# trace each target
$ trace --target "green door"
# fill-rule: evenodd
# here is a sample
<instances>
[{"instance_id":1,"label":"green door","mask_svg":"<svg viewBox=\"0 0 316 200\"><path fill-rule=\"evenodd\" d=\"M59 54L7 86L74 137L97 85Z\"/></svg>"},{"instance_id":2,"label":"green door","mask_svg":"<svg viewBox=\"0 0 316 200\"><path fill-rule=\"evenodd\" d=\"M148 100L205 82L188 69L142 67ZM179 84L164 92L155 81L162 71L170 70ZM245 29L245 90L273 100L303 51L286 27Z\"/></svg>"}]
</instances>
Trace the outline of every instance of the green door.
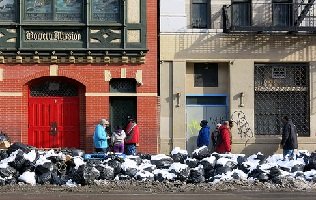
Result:
<instances>
[{"instance_id":1,"label":"green door","mask_svg":"<svg viewBox=\"0 0 316 200\"><path fill-rule=\"evenodd\" d=\"M110 106L111 104L110 119L111 130L112 132L114 131L116 126L122 126L124 129L127 123L127 116L132 116L136 119L137 119L137 115L136 117L137 111L137 98L135 97L110 97Z\"/></svg>"}]
</instances>

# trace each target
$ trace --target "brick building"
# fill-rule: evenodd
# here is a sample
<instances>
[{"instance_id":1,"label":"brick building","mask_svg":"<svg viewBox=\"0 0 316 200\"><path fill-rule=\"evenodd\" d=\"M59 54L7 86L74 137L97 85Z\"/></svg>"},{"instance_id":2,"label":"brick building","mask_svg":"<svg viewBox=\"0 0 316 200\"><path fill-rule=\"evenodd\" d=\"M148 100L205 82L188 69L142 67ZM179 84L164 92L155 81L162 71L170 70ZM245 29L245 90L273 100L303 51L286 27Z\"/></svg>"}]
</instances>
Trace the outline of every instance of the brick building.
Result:
<instances>
[{"instance_id":1,"label":"brick building","mask_svg":"<svg viewBox=\"0 0 316 200\"><path fill-rule=\"evenodd\" d=\"M41 148L52 148L75 147L89 151L93 150L92 137L94 128L101 118L109 119L112 131L115 125L125 125L127 115L134 115L140 128L141 135L139 152L154 153L158 152L157 138L158 134L157 59L157 0L130 0L126 1L118 0L105 1L91 0L32 0L28 1L16 0L8 0L0 2L0 130L7 133L12 141L18 141Z\"/></svg>"}]
</instances>

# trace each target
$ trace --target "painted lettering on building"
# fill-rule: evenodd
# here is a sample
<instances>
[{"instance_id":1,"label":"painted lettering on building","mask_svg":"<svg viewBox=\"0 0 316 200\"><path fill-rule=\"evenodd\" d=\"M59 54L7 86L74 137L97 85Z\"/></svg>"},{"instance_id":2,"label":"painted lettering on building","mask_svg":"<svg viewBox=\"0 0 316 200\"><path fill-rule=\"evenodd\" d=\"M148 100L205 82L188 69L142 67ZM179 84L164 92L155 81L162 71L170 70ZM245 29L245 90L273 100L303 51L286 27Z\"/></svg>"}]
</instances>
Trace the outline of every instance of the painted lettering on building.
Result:
<instances>
[{"instance_id":1,"label":"painted lettering on building","mask_svg":"<svg viewBox=\"0 0 316 200\"><path fill-rule=\"evenodd\" d=\"M82 40L82 36L81 33L77 32L68 32L62 31L44 32L39 32L29 31L25 31L25 40L32 41L46 41L44 40L53 41L58 41L62 40L67 41L80 41Z\"/></svg>"}]
</instances>

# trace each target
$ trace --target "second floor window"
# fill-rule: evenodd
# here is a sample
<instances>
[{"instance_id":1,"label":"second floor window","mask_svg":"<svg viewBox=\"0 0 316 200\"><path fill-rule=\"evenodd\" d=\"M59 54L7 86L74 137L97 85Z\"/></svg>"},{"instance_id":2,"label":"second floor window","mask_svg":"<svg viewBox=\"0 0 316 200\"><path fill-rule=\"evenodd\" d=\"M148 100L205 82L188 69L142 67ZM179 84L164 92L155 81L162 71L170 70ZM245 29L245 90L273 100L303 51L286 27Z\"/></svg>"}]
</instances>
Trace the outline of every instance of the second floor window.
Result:
<instances>
[{"instance_id":1,"label":"second floor window","mask_svg":"<svg viewBox=\"0 0 316 200\"><path fill-rule=\"evenodd\" d=\"M293 9L292 4L292 0L273 0L272 3L273 3L272 7L273 15L273 25L276 26L291 26L292 24L293 19L292 18L292 11Z\"/></svg>"},{"instance_id":2,"label":"second floor window","mask_svg":"<svg viewBox=\"0 0 316 200\"><path fill-rule=\"evenodd\" d=\"M251 0L233 0L232 3L232 15L233 25L236 26L250 26L251 22Z\"/></svg>"},{"instance_id":3,"label":"second floor window","mask_svg":"<svg viewBox=\"0 0 316 200\"><path fill-rule=\"evenodd\" d=\"M207 28L208 20L208 5L207 0L192 0L192 7L191 22L192 28Z\"/></svg>"}]
</instances>

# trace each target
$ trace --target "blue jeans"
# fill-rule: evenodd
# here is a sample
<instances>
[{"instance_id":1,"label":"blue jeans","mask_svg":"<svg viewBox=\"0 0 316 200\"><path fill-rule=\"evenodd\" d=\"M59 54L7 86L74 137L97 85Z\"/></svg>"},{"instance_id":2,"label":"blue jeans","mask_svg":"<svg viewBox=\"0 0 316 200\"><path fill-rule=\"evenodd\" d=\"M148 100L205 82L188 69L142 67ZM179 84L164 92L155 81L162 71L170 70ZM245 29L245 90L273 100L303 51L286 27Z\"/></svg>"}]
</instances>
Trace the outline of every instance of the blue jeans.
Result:
<instances>
[{"instance_id":1,"label":"blue jeans","mask_svg":"<svg viewBox=\"0 0 316 200\"><path fill-rule=\"evenodd\" d=\"M125 147L125 154L128 155L136 155L136 144L126 144Z\"/></svg>"},{"instance_id":2,"label":"blue jeans","mask_svg":"<svg viewBox=\"0 0 316 200\"><path fill-rule=\"evenodd\" d=\"M289 159L294 159L294 149L283 149L283 156L284 160L286 157L287 155Z\"/></svg>"}]
</instances>

